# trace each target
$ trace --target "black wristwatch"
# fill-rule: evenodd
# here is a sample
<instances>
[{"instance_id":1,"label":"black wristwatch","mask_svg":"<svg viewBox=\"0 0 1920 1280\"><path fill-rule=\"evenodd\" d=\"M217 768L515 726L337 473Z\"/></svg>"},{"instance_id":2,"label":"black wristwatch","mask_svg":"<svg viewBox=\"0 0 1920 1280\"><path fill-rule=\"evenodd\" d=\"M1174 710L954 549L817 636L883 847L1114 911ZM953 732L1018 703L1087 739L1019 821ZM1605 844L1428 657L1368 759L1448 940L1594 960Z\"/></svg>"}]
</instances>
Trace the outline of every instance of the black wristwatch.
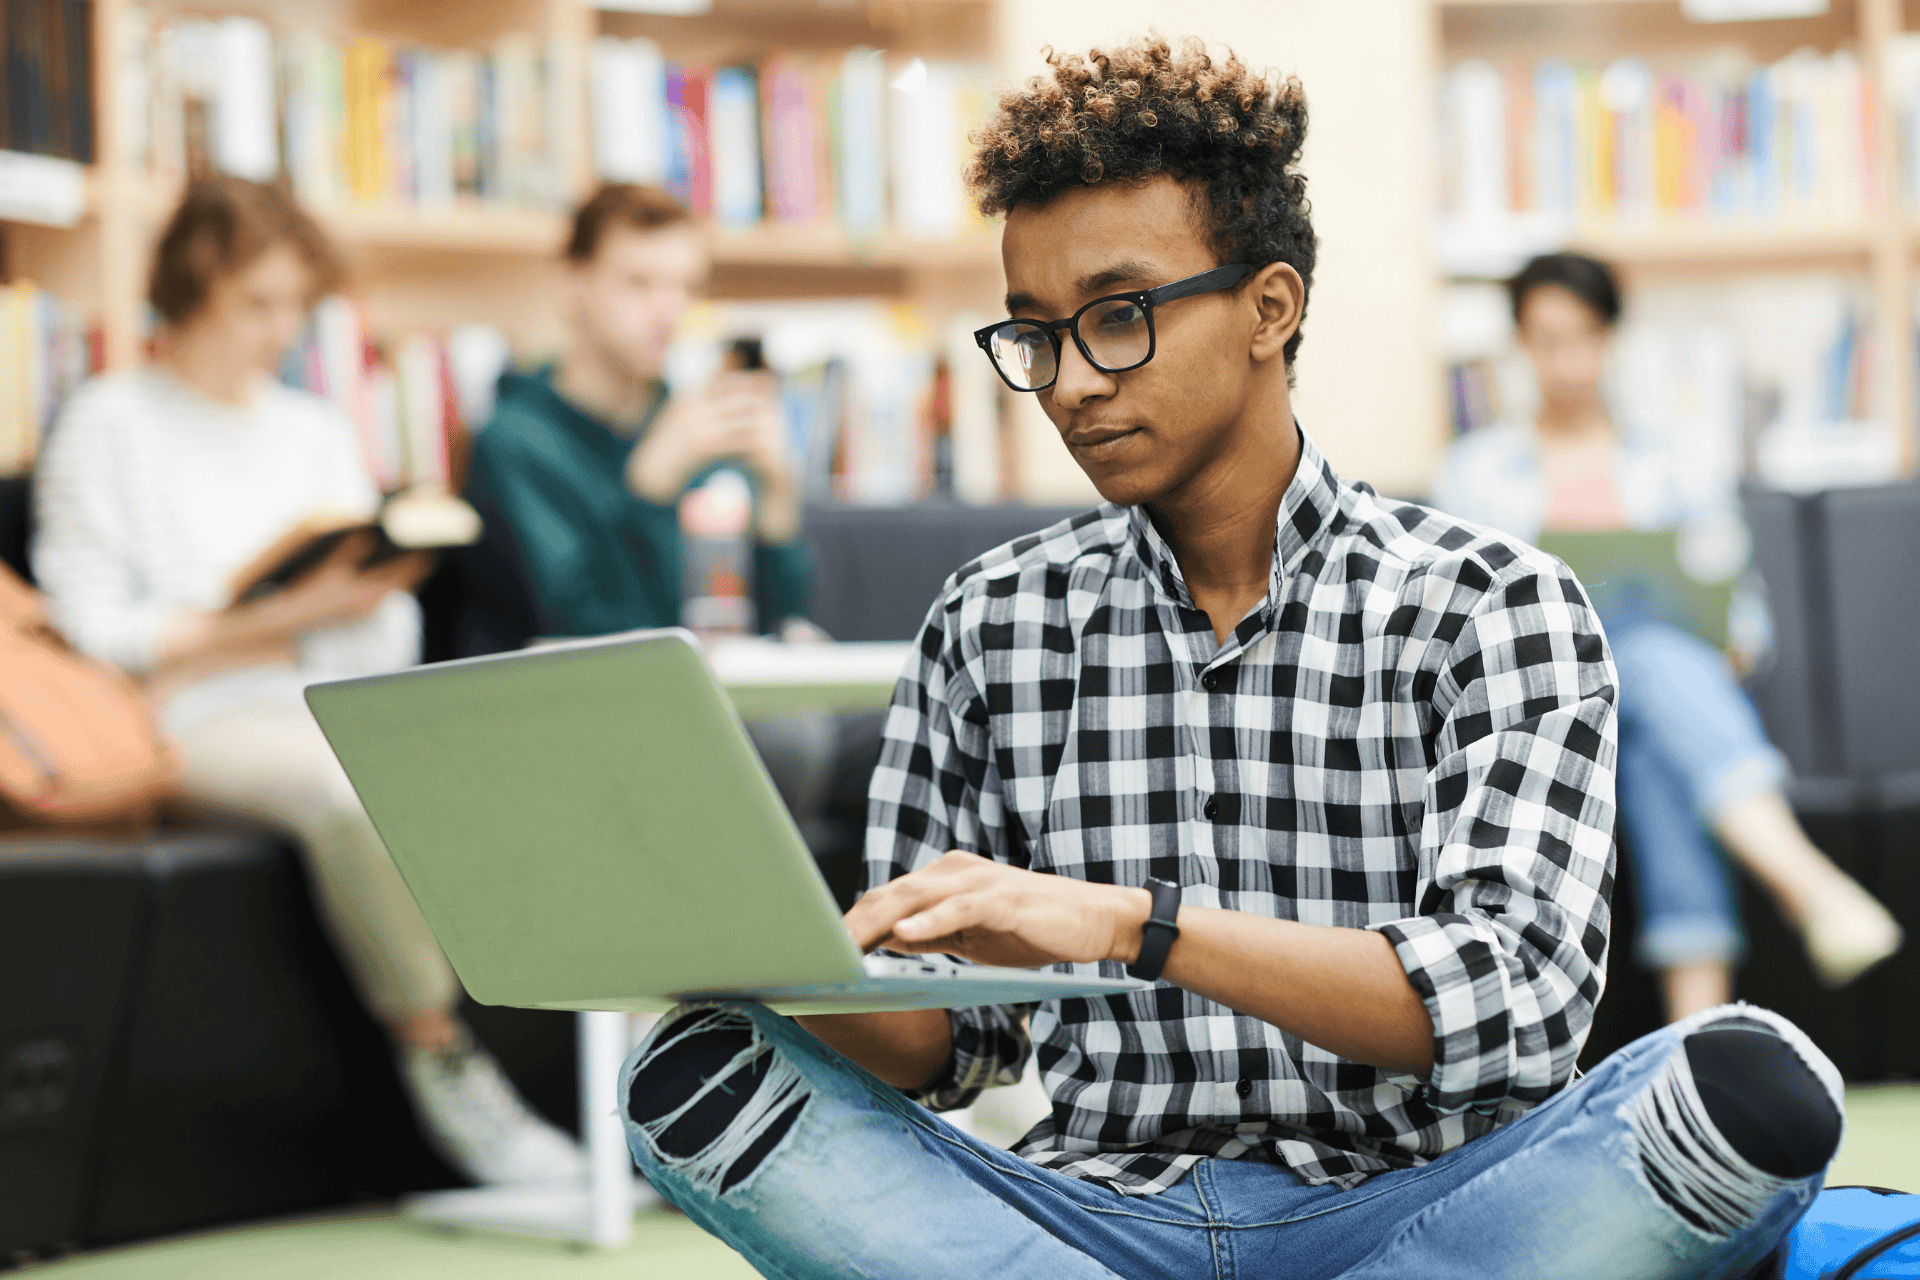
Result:
<instances>
[{"instance_id":1,"label":"black wristwatch","mask_svg":"<svg viewBox=\"0 0 1920 1280\"><path fill-rule=\"evenodd\" d=\"M1149 877L1144 886L1152 896L1152 908L1149 918L1142 927L1142 943L1136 960L1125 968L1129 976L1138 980L1155 981L1160 977L1171 947L1180 933L1176 920L1180 902L1180 889L1178 885Z\"/></svg>"}]
</instances>

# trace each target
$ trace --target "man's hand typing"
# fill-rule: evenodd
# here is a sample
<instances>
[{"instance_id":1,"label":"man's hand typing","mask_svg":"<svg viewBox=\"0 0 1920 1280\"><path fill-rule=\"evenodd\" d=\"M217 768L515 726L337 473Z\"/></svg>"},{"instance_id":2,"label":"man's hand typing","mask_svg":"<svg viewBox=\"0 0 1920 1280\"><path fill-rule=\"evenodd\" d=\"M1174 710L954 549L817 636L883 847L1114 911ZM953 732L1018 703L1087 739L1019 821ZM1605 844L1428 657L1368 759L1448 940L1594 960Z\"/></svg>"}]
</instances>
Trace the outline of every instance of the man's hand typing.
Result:
<instances>
[{"instance_id":1,"label":"man's hand typing","mask_svg":"<svg viewBox=\"0 0 1920 1280\"><path fill-rule=\"evenodd\" d=\"M863 951L881 947L903 953L950 953L982 964L1032 968L1062 962L1133 961L1141 944L1141 930L1151 911L1151 896L1143 889L1098 884L1019 869L956 850L921 870L899 878L866 894L846 916L847 927Z\"/></svg>"}]
</instances>

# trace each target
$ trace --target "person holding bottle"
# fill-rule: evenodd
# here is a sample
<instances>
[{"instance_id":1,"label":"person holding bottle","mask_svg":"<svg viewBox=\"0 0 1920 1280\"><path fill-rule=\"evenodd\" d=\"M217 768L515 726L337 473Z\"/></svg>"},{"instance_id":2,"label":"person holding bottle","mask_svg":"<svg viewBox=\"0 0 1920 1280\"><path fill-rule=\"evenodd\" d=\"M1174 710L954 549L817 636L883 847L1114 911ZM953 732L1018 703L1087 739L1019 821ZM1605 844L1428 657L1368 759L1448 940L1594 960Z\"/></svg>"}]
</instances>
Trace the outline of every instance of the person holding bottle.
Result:
<instances>
[{"instance_id":1,"label":"person holding bottle","mask_svg":"<svg viewBox=\"0 0 1920 1280\"><path fill-rule=\"evenodd\" d=\"M566 247L566 306L571 338L557 362L534 371L503 374L493 416L474 439L465 495L488 520L487 540L477 554L489 567L475 577L514 575L528 588L532 617L497 582L478 581L462 627L461 649L473 653L516 647L534 637L586 636L682 623L686 552L679 504L723 463L744 471L752 490L750 590L760 630L771 631L805 611L812 569L800 535L802 499L773 376L758 370L726 369L698 393L670 394L661 373L668 344L706 272L706 251L689 211L665 190L648 186L610 183L577 210Z\"/></svg>"}]
</instances>

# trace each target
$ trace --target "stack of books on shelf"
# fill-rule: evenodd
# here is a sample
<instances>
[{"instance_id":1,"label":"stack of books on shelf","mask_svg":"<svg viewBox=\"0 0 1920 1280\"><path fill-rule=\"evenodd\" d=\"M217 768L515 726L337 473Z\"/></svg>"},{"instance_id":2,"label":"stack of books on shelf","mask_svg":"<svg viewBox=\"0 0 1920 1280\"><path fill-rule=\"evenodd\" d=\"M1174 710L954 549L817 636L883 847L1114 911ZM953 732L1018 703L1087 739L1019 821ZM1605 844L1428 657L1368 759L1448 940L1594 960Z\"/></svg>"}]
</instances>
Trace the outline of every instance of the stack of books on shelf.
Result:
<instances>
[{"instance_id":1,"label":"stack of books on shelf","mask_svg":"<svg viewBox=\"0 0 1920 1280\"><path fill-rule=\"evenodd\" d=\"M216 170L259 181L285 174L299 198L318 207L358 204L438 209L472 199L498 207L552 209L564 202L565 141L560 87L549 51L529 36L507 35L485 52L404 48L373 37L357 37L341 44L307 32L275 32L253 17L181 18L152 25L136 10L123 43L122 84L144 92L148 112L133 132L133 156L163 173Z\"/></svg>"},{"instance_id":2,"label":"stack of books on shelf","mask_svg":"<svg viewBox=\"0 0 1920 1280\"><path fill-rule=\"evenodd\" d=\"M1583 225L1653 225L1680 219L1852 228L1875 206L1875 86L1854 54L1802 50L1770 65L1753 65L1730 53L1670 63L1626 56L1600 68L1555 59L1500 65L1473 58L1446 71L1440 90L1441 209L1455 230L1510 228L1548 242Z\"/></svg>"},{"instance_id":3,"label":"stack of books on shelf","mask_svg":"<svg viewBox=\"0 0 1920 1280\"><path fill-rule=\"evenodd\" d=\"M24 280L0 287L0 476L30 471L44 437L66 396L101 364L99 332L85 328L77 316L52 295Z\"/></svg>"},{"instance_id":4,"label":"stack of books on shelf","mask_svg":"<svg viewBox=\"0 0 1920 1280\"><path fill-rule=\"evenodd\" d=\"M881 50L860 47L839 55L779 54L756 65L694 66L672 61L648 38L597 38L591 54L591 128L597 172L606 180L662 183L722 228L743 229L765 222L802 226L837 225L855 240L872 240L891 230L918 239L951 239L977 223L962 186L966 134L981 121L989 102L986 71L973 63L891 58Z\"/></svg>"},{"instance_id":5,"label":"stack of books on shelf","mask_svg":"<svg viewBox=\"0 0 1920 1280\"><path fill-rule=\"evenodd\" d=\"M0 6L0 86L0 149L62 158L90 164L94 158L91 0L13 0Z\"/></svg>"},{"instance_id":6,"label":"stack of books on shelf","mask_svg":"<svg viewBox=\"0 0 1920 1280\"><path fill-rule=\"evenodd\" d=\"M493 383L509 358L505 336L489 326L468 324L445 333L415 332L384 342L370 336L358 305L338 295L324 300L282 363L282 381L330 400L355 424L372 479L382 491L458 488L466 432L483 424L491 409Z\"/></svg>"}]
</instances>

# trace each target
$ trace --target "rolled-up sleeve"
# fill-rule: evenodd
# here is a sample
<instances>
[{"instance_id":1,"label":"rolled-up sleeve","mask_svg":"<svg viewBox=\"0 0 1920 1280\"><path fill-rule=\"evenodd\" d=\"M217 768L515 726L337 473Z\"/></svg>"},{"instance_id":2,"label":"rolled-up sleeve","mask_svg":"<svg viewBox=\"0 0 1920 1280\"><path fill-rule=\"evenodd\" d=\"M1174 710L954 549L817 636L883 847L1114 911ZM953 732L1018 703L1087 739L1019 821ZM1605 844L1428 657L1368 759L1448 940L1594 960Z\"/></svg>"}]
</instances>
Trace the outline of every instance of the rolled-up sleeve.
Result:
<instances>
[{"instance_id":1,"label":"rolled-up sleeve","mask_svg":"<svg viewBox=\"0 0 1920 1280\"><path fill-rule=\"evenodd\" d=\"M986 710L947 635L954 585L950 580L919 634L915 656L898 682L885 725L879 761L871 782L866 843L866 888L870 890L926 865L958 848L1005 862L1002 795L988 740ZM953 1047L945 1071L914 1098L935 1111L966 1107L987 1087L1017 1083L1031 1050L1025 1024L1028 1006L986 1006L948 1011Z\"/></svg>"},{"instance_id":2,"label":"rolled-up sleeve","mask_svg":"<svg viewBox=\"0 0 1920 1280\"><path fill-rule=\"evenodd\" d=\"M1616 677L1598 621L1570 570L1534 551L1507 566L1472 608L1445 618L1433 639L1431 765L1425 777L1415 917L1374 926L1389 939L1433 1023L1434 1066L1426 1087L1427 1103L1441 1113L1535 1105L1556 1093L1570 1079L1604 983L1614 851Z\"/></svg>"}]
</instances>

